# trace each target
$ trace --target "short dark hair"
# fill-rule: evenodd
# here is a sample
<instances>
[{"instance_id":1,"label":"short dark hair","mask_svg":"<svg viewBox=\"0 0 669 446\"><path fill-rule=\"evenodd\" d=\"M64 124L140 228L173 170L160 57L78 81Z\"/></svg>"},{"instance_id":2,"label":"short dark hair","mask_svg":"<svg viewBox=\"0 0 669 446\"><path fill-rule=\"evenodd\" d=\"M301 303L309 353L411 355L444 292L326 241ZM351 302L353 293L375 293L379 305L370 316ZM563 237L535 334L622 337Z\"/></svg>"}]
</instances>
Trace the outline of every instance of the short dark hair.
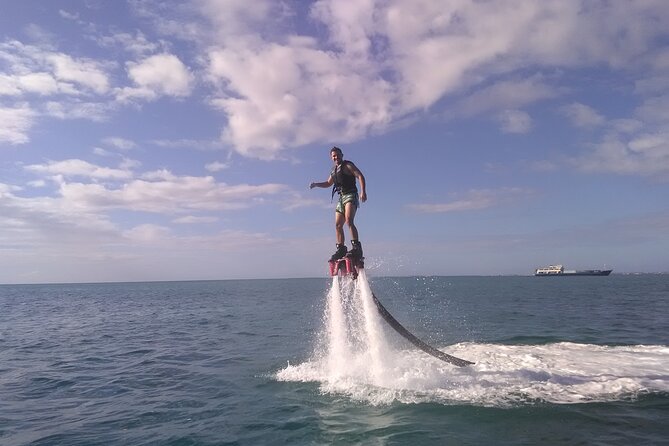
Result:
<instances>
[{"instance_id":1,"label":"short dark hair","mask_svg":"<svg viewBox=\"0 0 669 446\"><path fill-rule=\"evenodd\" d=\"M330 153L335 152L335 151L338 152L343 155L343 154L342 150L338 147L337 146L333 146L330 151Z\"/></svg>"}]
</instances>

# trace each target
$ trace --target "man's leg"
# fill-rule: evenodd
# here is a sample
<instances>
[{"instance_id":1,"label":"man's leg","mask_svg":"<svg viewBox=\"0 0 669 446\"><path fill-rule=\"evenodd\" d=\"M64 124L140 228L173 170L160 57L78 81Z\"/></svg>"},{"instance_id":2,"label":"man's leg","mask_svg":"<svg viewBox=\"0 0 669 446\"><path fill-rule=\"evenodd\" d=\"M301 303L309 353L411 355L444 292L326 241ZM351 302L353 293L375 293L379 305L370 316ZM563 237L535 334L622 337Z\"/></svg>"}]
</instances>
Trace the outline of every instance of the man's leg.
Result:
<instances>
[{"instance_id":1,"label":"man's leg","mask_svg":"<svg viewBox=\"0 0 669 446\"><path fill-rule=\"evenodd\" d=\"M350 230L351 240L358 240L358 232L356 227L354 223L354 219L356 214L357 209L353 202L349 202L345 204L345 214L344 218Z\"/></svg>"},{"instance_id":2,"label":"man's leg","mask_svg":"<svg viewBox=\"0 0 669 446\"><path fill-rule=\"evenodd\" d=\"M347 249L344 243L345 242L343 226L345 222L345 215L339 212L335 212L335 226L336 238L337 244L335 253L331 256L330 261L335 261L340 259L346 255Z\"/></svg>"},{"instance_id":3,"label":"man's leg","mask_svg":"<svg viewBox=\"0 0 669 446\"><path fill-rule=\"evenodd\" d=\"M352 248L349 254L355 258L362 258L363 254L362 247L358 239L358 233L357 228L354 223L354 219L357 211L357 206L352 202L348 202L345 206L345 216L346 222L349 227L351 238L351 244Z\"/></svg>"},{"instance_id":4,"label":"man's leg","mask_svg":"<svg viewBox=\"0 0 669 446\"><path fill-rule=\"evenodd\" d=\"M343 227L346 219L345 215L339 212L335 212L335 221L336 243L339 245L343 245L345 242L344 230Z\"/></svg>"}]
</instances>

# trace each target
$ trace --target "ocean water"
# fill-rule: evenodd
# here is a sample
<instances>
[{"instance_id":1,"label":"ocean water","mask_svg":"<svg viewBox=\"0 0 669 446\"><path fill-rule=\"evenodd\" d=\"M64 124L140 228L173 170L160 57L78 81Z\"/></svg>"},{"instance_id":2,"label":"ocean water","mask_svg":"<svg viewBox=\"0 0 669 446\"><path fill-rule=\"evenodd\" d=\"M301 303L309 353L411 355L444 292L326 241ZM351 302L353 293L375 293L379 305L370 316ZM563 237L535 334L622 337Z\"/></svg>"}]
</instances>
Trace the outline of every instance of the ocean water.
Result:
<instances>
[{"instance_id":1,"label":"ocean water","mask_svg":"<svg viewBox=\"0 0 669 446\"><path fill-rule=\"evenodd\" d=\"M657 445L669 443L669 275L612 275L608 277L537 278L533 277L432 277L376 278L371 271L356 280L323 278L314 279L0 286L0 445L398 445L414 444L427 445ZM449 354L476 362L471 366L460 368L440 361L413 347L381 320L371 300L372 291L405 327L423 340Z\"/></svg>"}]
</instances>

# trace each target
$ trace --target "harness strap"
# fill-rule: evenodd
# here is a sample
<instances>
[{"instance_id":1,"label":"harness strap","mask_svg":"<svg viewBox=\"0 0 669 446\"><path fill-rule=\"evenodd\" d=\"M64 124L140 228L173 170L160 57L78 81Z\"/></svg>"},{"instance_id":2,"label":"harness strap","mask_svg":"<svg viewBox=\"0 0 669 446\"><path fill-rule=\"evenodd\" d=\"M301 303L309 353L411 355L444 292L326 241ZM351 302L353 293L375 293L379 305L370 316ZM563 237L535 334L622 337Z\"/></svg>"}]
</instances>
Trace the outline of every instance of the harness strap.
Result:
<instances>
[{"instance_id":1,"label":"harness strap","mask_svg":"<svg viewBox=\"0 0 669 446\"><path fill-rule=\"evenodd\" d=\"M331 203L332 203L334 195L336 192L340 192L340 186L337 181L338 175L337 176L340 166L335 166L332 171L331 174L332 177L334 182L331 193ZM341 165L342 165L347 161L342 161Z\"/></svg>"},{"instance_id":2,"label":"harness strap","mask_svg":"<svg viewBox=\"0 0 669 446\"><path fill-rule=\"evenodd\" d=\"M347 160L343 160L341 164L337 166L335 166L331 173L332 179L333 177L334 182L331 194L331 202L332 202L335 192L337 192L341 195L342 184L338 183L338 173L341 172L343 176L344 174L342 170L345 164L351 163Z\"/></svg>"}]
</instances>

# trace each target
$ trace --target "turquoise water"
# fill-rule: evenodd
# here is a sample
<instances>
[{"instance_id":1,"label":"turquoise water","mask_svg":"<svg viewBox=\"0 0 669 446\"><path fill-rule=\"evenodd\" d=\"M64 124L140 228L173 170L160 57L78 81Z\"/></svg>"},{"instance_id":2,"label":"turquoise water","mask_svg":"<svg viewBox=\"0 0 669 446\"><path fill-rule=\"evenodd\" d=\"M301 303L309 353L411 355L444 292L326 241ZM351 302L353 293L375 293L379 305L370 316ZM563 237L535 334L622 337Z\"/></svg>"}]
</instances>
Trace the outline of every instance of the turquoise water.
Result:
<instances>
[{"instance_id":1,"label":"turquoise water","mask_svg":"<svg viewBox=\"0 0 669 446\"><path fill-rule=\"evenodd\" d=\"M348 327L348 333L333 332L331 278L313 279L58 285L0 285L0 445L101 445L422 444L668 444L669 429L669 275L610 276L606 277L541 278L527 277L447 277L369 278L369 286L394 316L416 335L446 352L477 362L474 366L461 369L439 361L415 349L364 310L365 293L350 291L356 285L344 284L336 299L343 300L341 327ZM349 349L342 353L332 347L339 341Z\"/></svg>"}]
</instances>

